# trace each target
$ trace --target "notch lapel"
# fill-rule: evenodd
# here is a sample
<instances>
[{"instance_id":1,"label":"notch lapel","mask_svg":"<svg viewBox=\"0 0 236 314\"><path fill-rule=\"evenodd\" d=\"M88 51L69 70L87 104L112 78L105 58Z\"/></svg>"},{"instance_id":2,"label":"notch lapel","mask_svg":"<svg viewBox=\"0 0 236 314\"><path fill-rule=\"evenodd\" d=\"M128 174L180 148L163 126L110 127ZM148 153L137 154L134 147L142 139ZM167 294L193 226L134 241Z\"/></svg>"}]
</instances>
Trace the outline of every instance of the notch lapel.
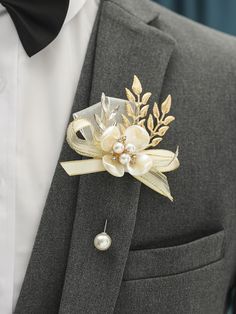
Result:
<instances>
[{"instance_id":1,"label":"notch lapel","mask_svg":"<svg viewBox=\"0 0 236 314\"><path fill-rule=\"evenodd\" d=\"M121 284L124 269L128 254L135 223L140 191L140 183L127 174L121 178L114 177L107 173L98 173L80 176L80 181L69 256L64 286L59 314L76 313L113 313ZM108 96L124 98L124 87L128 87L132 84L133 74L138 75L143 85L144 90L154 92L155 99L159 99L164 76L174 45L174 40L153 27L146 24L156 17L157 13L153 10L152 3L141 0L121 1L103 1L98 32L93 76L91 88L90 104L98 102L103 91ZM112 237L112 246L108 251L102 252L96 250L93 245L95 235L102 232L106 218L108 220L107 233ZM144 7L139 11L139 5Z\"/></svg>"}]
</instances>

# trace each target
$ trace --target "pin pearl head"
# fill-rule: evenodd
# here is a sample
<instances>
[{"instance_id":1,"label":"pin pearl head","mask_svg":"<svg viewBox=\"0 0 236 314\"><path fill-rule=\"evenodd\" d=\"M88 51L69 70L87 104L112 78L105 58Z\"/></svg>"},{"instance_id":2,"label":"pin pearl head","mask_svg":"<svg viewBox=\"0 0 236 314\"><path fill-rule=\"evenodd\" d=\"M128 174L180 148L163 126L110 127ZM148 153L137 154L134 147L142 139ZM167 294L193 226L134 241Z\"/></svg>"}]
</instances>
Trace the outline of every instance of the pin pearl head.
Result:
<instances>
[{"instance_id":1,"label":"pin pearl head","mask_svg":"<svg viewBox=\"0 0 236 314\"><path fill-rule=\"evenodd\" d=\"M112 241L110 236L105 232L104 232L97 234L94 240L94 244L95 248L99 250L100 251L105 251L109 249L111 245Z\"/></svg>"}]
</instances>

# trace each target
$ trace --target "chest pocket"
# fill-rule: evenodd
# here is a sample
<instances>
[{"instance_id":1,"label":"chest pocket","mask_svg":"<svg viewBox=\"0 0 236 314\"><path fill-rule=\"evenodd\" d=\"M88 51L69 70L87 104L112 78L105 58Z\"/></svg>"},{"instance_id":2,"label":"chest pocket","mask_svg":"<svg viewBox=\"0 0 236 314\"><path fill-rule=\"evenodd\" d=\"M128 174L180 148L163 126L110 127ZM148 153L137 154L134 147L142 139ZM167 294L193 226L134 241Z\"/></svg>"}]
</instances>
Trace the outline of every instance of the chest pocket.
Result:
<instances>
[{"instance_id":1,"label":"chest pocket","mask_svg":"<svg viewBox=\"0 0 236 314\"><path fill-rule=\"evenodd\" d=\"M169 247L159 248L155 249L139 250L130 251L124 273L124 281L137 279L141 279L166 276L177 274L197 269L215 262L223 258L224 254L224 230L221 231L185 244Z\"/></svg>"}]
</instances>

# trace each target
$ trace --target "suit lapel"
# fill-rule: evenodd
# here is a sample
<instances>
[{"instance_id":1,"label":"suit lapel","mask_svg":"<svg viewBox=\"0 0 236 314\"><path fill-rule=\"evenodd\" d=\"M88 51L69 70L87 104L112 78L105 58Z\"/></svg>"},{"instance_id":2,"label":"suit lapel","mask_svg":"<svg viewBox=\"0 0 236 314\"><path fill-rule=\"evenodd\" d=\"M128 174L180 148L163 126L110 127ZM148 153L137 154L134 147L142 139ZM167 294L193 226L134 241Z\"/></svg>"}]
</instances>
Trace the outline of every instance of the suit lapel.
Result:
<instances>
[{"instance_id":1,"label":"suit lapel","mask_svg":"<svg viewBox=\"0 0 236 314\"><path fill-rule=\"evenodd\" d=\"M118 295L128 254L135 223L140 191L140 183L128 175L118 179L106 173L100 173L81 176L79 186L69 257L59 313L63 314L72 313L113 313ZM142 0L136 1L103 1L99 25L96 47L96 52L90 96L90 104L98 102L103 91L108 96L124 98L124 87L129 87L132 82L133 75L137 74L143 83L144 90L154 92L155 99L159 98L164 76L168 62L174 47L174 40L153 27L146 24L158 15L153 10L151 3L147 2L145 8ZM108 222L107 232L112 238L112 247L106 252L97 251L93 245L95 235L102 232L106 218ZM139 9L133 10L134 5ZM138 6L143 6L141 11Z\"/></svg>"}]
</instances>

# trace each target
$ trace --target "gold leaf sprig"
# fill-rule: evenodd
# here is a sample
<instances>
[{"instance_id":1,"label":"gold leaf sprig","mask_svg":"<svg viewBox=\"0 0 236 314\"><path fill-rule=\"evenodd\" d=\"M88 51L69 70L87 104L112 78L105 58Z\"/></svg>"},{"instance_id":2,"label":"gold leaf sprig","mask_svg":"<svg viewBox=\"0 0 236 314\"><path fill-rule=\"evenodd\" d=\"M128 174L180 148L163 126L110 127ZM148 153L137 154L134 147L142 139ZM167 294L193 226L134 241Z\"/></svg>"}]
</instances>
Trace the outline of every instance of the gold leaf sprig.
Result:
<instances>
[{"instance_id":1,"label":"gold leaf sprig","mask_svg":"<svg viewBox=\"0 0 236 314\"><path fill-rule=\"evenodd\" d=\"M160 111L157 103L155 101L153 108L152 113L150 113L147 121L147 127L150 133L151 142L149 146L153 147L159 144L162 140L164 135L165 135L169 128L169 124L175 120L175 117L171 115L166 116L169 112L171 108L171 97L169 94L168 96L165 100L161 105L161 113Z\"/></svg>"},{"instance_id":2,"label":"gold leaf sprig","mask_svg":"<svg viewBox=\"0 0 236 314\"><path fill-rule=\"evenodd\" d=\"M127 119L128 119L130 125L133 124L137 124L143 126L144 126L145 118L147 115L149 107L148 102L151 95L150 91L146 93L141 96L143 89L140 81L136 75L134 75L134 77L132 87L132 91L127 88L125 89L128 102L126 102L126 113L129 118L125 116L123 116L123 123L125 126L128 124ZM129 120L131 118L132 122Z\"/></svg>"},{"instance_id":3,"label":"gold leaf sprig","mask_svg":"<svg viewBox=\"0 0 236 314\"><path fill-rule=\"evenodd\" d=\"M150 98L152 94L149 92L147 92L142 95L143 89L140 81L135 74L134 77L131 90L127 88L125 90L128 101L126 103L126 115L122 114L123 123L119 125L121 131L124 132L125 128L126 128L133 124L139 125L149 131L150 138L150 142L149 147L154 147L158 145L162 140L169 128L169 124L175 120L175 117L171 115L166 115L170 112L171 106L171 96L169 95L161 105L161 107L159 110L158 104L155 102L152 109L152 113L148 115L148 111L150 106L148 103Z\"/></svg>"}]
</instances>

